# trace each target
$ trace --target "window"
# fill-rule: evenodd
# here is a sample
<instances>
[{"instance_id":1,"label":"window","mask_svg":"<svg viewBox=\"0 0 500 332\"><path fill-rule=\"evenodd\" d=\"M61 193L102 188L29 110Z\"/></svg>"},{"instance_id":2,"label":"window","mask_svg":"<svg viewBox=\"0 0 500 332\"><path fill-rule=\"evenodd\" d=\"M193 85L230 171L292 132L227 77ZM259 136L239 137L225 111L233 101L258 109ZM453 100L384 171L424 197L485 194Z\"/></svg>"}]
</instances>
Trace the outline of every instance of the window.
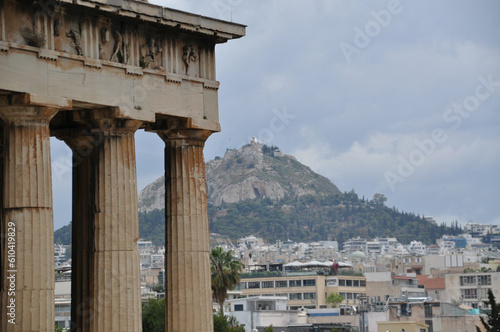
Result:
<instances>
[{"instance_id":1,"label":"window","mask_svg":"<svg viewBox=\"0 0 500 332\"><path fill-rule=\"evenodd\" d=\"M425 305L424 303L425 318L432 318L432 305L428 303L426 303Z\"/></svg>"},{"instance_id":2,"label":"window","mask_svg":"<svg viewBox=\"0 0 500 332\"><path fill-rule=\"evenodd\" d=\"M460 284L461 286L465 286L476 285L476 276L461 276L460 279Z\"/></svg>"},{"instance_id":3,"label":"window","mask_svg":"<svg viewBox=\"0 0 500 332\"><path fill-rule=\"evenodd\" d=\"M260 288L260 282L248 282L248 287L249 289L253 289Z\"/></svg>"},{"instance_id":4,"label":"window","mask_svg":"<svg viewBox=\"0 0 500 332\"><path fill-rule=\"evenodd\" d=\"M359 287L359 280L353 280L353 286L355 287Z\"/></svg>"},{"instance_id":5,"label":"window","mask_svg":"<svg viewBox=\"0 0 500 332\"><path fill-rule=\"evenodd\" d=\"M340 279L339 282L339 286L346 286L346 280L342 279Z\"/></svg>"},{"instance_id":6,"label":"window","mask_svg":"<svg viewBox=\"0 0 500 332\"><path fill-rule=\"evenodd\" d=\"M301 287L301 280L290 280L289 283L289 287Z\"/></svg>"},{"instance_id":7,"label":"window","mask_svg":"<svg viewBox=\"0 0 500 332\"><path fill-rule=\"evenodd\" d=\"M275 285L276 288L287 287L287 281L277 281L276 280Z\"/></svg>"},{"instance_id":8,"label":"window","mask_svg":"<svg viewBox=\"0 0 500 332\"><path fill-rule=\"evenodd\" d=\"M290 293L289 295L289 299L292 300L301 300L302 298L302 293Z\"/></svg>"},{"instance_id":9,"label":"window","mask_svg":"<svg viewBox=\"0 0 500 332\"><path fill-rule=\"evenodd\" d=\"M352 287L353 283L352 282L354 281L350 280L346 280L346 286L348 287Z\"/></svg>"},{"instance_id":10,"label":"window","mask_svg":"<svg viewBox=\"0 0 500 332\"><path fill-rule=\"evenodd\" d=\"M238 305L234 305L234 311L242 311L244 310L243 305L244 304L236 304Z\"/></svg>"},{"instance_id":11,"label":"window","mask_svg":"<svg viewBox=\"0 0 500 332\"><path fill-rule=\"evenodd\" d=\"M303 284L304 288L306 286L316 286L316 280L312 279L307 279L309 280L303 280Z\"/></svg>"},{"instance_id":12,"label":"window","mask_svg":"<svg viewBox=\"0 0 500 332\"><path fill-rule=\"evenodd\" d=\"M477 290L475 289L462 289L461 292L462 298L469 299L473 298L477 298Z\"/></svg>"},{"instance_id":13,"label":"window","mask_svg":"<svg viewBox=\"0 0 500 332\"><path fill-rule=\"evenodd\" d=\"M360 280L360 287L366 287L366 280Z\"/></svg>"},{"instance_id":14,"label":"window","mask_svg":"<svg viewBox=\"0 0 500 332\"><path fill-rule=\"evenodd\" d=\"M246 289L247 287L247 283L245 282L240 282L239 284L239 288L242 289Z\"/></svg>"},{"instance_id":15,"label":"window","mask_svg":"<svg viewBox=\"0 0 500 332\"><path fill-rule=\"evenodd\" d=\"M263 281L262 284L262 288L274 288L274 282L272 281Z\"/></svg>"},{"instance_id":16,"label":"window","mask_svg":"<svg viewBox=\"0 0 500 332\"><path fill-rule=\"evenodd\" d=\"M71 310L71 309L70 305L56 305L55 308L55 312L70 312Z\"/></svg>"},{"instance_id":17,"label":"window","mask_svg":"<svg viewBox=\"0 0 500 332\"><path fill-rule=\"evenodd\" d=\"M316 299L316 293L312 292L310 293L303 293L303 298L304 300L311 299Z\"/></svg>"},{"instance_id":18,"label":"window","mask_svg":"<svg viewBox=\"0 0 500 332\"><path fill-rule=\"evenodd\" d=\"M346 299L353 299L353 293L346 293Z\"/></svg>"},{"instance_id":19,"label":"window","mask_svg":"<svg viewBox=\"0 0 500 332\"><path fill-rule=\"evenodd\" d=\"M478 285L491 285L491 275L482 275L477 277Z\"/></svg>"},{"instance_id":20,"label":"window","mask_svg":"<svg viewBox=\"0 0 500 332\"><path fill-rule=\"evenodd\" d=\"M346 298L346 293L344 292L340 292L339 295L341 295L345 300Z\"/></svg>"}]
</instances>

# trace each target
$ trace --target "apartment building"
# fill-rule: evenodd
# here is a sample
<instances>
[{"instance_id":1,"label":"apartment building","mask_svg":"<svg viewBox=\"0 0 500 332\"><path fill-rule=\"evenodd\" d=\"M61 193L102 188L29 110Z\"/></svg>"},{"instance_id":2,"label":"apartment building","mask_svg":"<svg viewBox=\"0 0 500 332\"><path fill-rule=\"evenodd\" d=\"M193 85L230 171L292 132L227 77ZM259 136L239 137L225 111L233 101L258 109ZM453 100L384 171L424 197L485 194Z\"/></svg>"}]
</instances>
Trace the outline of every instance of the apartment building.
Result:
<instances>
[{"instance_id":1,"label":"apartment building","mask_svg":"<svg viewBox=\"0 0 500 332\"><path fill-rule=\"evenodd\" d=\"M488 289L492 289L493 293L496 298L500 298L500 272L476 272L472 273L467 273L451 274L445 275L447 296L450 301L456 301L471 307L479 309L485 309L489 307L483 302L488 300L487 293Z\"/></svg>"},{"instance_id":2,"label":"apartment building","mask_svg":"<svg viewBox=\"0 0 500 332\"><path fill-rule=\"evenodd\" d=\"M273 276L265 276L265 273L250 273L242 275L239 287L243 295L250 296L283 296L287 298L287 310L312 309L326 308L326 296L330 293L340 293L344 298L344 304L353 305L358 304L360 297L366 296L366 279L364 276L330 275L319 274L315 272L304 272L282 273L276 271Z\"/></svg>"}]
</instances>

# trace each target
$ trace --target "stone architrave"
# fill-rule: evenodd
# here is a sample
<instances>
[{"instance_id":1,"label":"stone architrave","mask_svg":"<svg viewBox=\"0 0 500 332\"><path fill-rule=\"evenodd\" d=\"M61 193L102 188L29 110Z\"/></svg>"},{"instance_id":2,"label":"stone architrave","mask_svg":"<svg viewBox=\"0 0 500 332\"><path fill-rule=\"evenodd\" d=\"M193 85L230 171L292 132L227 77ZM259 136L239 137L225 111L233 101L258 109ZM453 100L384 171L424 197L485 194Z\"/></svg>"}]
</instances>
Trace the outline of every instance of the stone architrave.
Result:
<instances>
[{"instance_id":1,"label":"stone architrave","mask_svg":"<svg viewBox=\"0 0 500 332\"><path fill-rule=\"evenodd\" d=\"M2 184L3 196L1 220L1 262L0 297L1 331L54 331L54 291L53 222L49 122L56 112L55 108L24 106L0 106L0 116L3 121L3 140L4 144Z\"/></svg>"},{"instance_id":2,"label":"stone architrave","mask_svg":"<svg viewBox=\"0 0 500 332\"><path fill-rule=\"evenodd\" d=\"M212 132L205 130L167 130L156 132L165 142L166 238L166 255L165 260L166 282L166 332L176 332L213 331L213 321L210 264L209 256L210 252L205 167L203 152L204 143Z\"/></svg>"}]
</instances>

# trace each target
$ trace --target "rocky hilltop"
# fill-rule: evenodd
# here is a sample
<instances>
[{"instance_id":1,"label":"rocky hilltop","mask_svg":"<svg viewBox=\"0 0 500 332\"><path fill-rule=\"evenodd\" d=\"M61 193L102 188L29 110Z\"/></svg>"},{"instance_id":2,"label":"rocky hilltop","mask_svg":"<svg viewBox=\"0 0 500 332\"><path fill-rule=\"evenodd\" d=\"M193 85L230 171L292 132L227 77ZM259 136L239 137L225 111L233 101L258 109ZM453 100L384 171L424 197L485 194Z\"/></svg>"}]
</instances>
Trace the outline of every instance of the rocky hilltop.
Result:
<instances>
[{"instance_id":1,"label":"rocky hilltop","mask_svg":"<svg viewBox=\"0 0 500 332\"><path fill-rule=\"evenodd\" d=\"M208 196L208 202L218 207L224 203L233 203L260 198L267 198L273 201L279 201L287 197L299 197L307 195L328 195L340 193L339 189L328 179L314 172L308 167L297 161L293 156L282 153L279 148L266 146L255 140L239 149L228 149L223 157L218 157L206 163L206 169ZM139 212L149 212L155 209L163 209L165 198L164 178L161 177L142 190L139 196Z\"/></svg>"}]
</instances>

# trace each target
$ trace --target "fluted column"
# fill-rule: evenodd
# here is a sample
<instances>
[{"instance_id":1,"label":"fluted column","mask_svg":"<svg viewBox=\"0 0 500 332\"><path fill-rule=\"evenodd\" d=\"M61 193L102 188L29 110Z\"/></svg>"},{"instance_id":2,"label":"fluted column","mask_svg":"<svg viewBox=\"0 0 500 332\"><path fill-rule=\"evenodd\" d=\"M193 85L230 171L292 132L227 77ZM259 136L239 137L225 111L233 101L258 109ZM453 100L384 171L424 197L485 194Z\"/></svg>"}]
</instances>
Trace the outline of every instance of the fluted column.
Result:
<instances>
[{"instance_id":1,"label":"fluted column","mask_svg":"<svg viewBox=\"0 0 500 332\"><path fill-rule=\"evenodd\" d=\"M78 130L68 137L58 136L66 141L73 151L73 259L72 294L72 331L118 331L142 331L140 287L140 263L137 242L139 237L134 133L140 125L141 121L104 118L87 120L90 130Z\"/></svg>"},{"instance_id":2,"label":"fluted column","mask_svg":"<svg viewBox=\"0 0 500 332\"><path fill-rule=\"evenodd\" d=\"M54 331L54 286L53 223L49 122L56 112L53 108L22 106L7 106L0 108L0 116L4 122L3 205L1 223L1 278L0 297L1 331Z\"/></svg>"},{"instance_id":3,"label":"fluted column","mask_svg":"<svg viewBox=\"0 0 500 332\"><path fill-rule=\"evenodd\" d=\"M157 132L165 143L166 235L166 255L165 259L166 271L166 332L213 331L213 320L209 252L210 252L205 168L203 153L204 142L212 132L201 130L167 130Z\"/></svg>"},{"instance_id":4,"label":"fluted column","mask_svg":"<svg viewBox=\"0 0 500 332\"><path fill-rule=\"evenodd\" d=\"M71 320L71 331L90 331L92 324L92 278L93 265L94 261L93 230L93 209L91 203L91 155L94 145L99 144L103 136L99 135L95 137L86 129L55 131L56 137L66 142L73 152L73 170L72 189L73 193L72 222L72 245Z\"/></svg>"}]
</instances>

